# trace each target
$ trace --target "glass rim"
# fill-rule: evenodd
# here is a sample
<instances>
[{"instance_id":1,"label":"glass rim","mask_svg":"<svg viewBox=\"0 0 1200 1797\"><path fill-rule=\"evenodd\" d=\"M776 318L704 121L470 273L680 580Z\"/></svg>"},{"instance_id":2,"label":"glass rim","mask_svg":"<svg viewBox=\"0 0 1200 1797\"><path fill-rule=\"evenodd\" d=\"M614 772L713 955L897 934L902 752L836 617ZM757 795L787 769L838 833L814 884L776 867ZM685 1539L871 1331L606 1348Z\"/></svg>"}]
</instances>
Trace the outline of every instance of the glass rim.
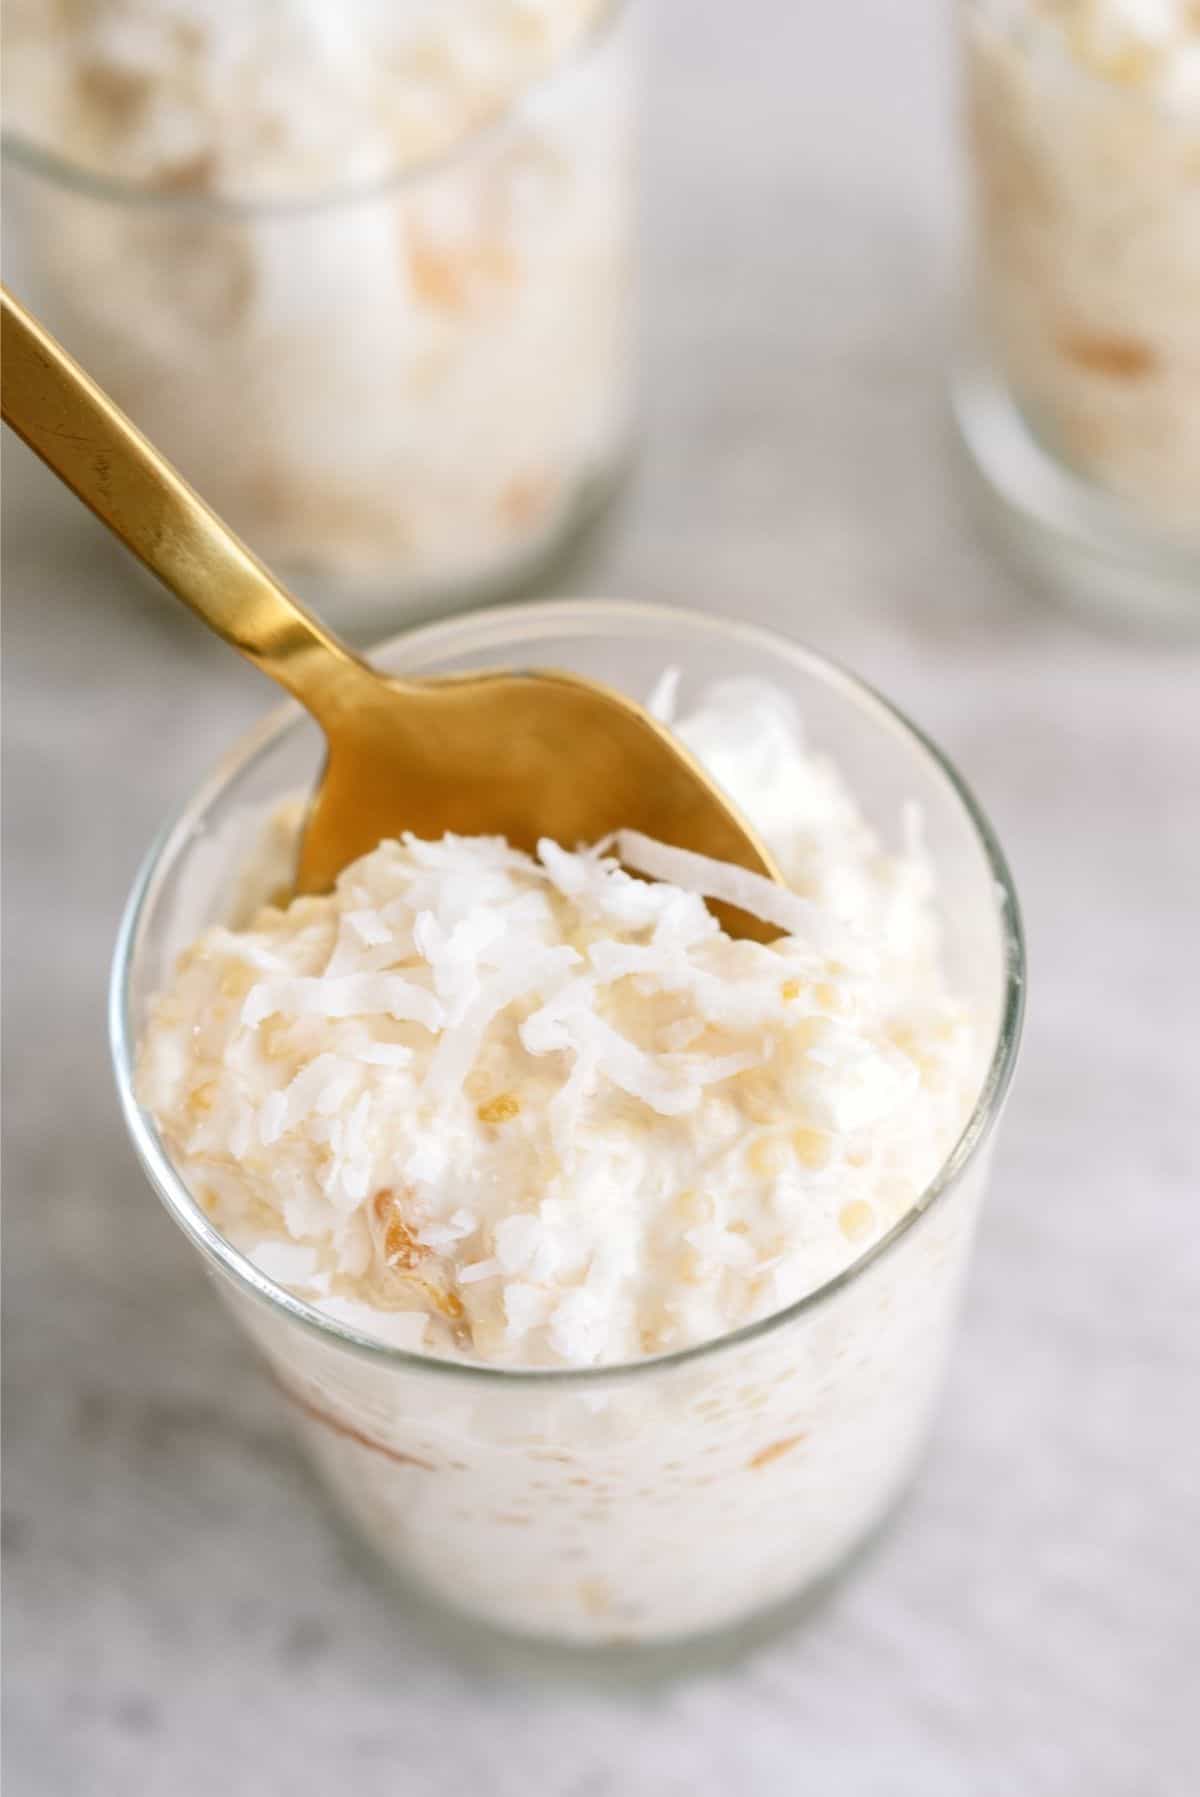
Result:
<instances>
[{"instance_id":1,"label":"glass rim","mask_svg":"<svg viewBox=\"0 0 1200 1797\"><path fill-rule=\"evenodd\" d=\"M511 645L543 636L557 624L569 636L568 624L633 625L645 621L738 642L769 653L822 680L918 749L951 791L965 813L994 881L1003 952L1004 991L992 1051L971 1112L948 1156L903 1216L882 1236L830 1278L788 1305L729 1332L664 1354L588 1367L509 1367L441 1357L397 1347L334 1320L277 1284L227 1240L204 1213L165 1149L153 1120L136 1099L133 1080L136 1052L131 985L141 928L161 873L193 835L193 822L233 780L245 773L306 715L296 701L286 700L239 737L190 796L174 809L144 858L123 911L115 946L108 995L108 1033L121 1111L144 1173L172 1218L203 1256L253 1299L283 1313L306 1332L364 1360L417 1373L485 1382L579 1389L651 1376L749 1344L820 1308L891 1252L957 1183L986 1140L1001 1111L1014 1072L1025 1003L1025 945L1019 903L1006 857L979 802L948 758L902 711L841 664L768 628L693 610L631 601L559 598L498 607L405 630L375 646L373 656L404 645L408 652L405 674L430 669L449 654L457 637L472 630Z\"/></svg>"},{"instance_id":2,"label":"glass rim","mask_svg":"<svg viewBox=\"0 0 1200 1797\"><path fill-rule=\"evenodd\" d=\"M555 61L522 83L499 107L448 144L409 163L360 180L336 185L316 194L245 197L170 190L87 167L17 131L6 129L0 134L0 151L14 163L83 197L152 210L185 210L204 217L251 220L309 216L412 189L466 161L502 132L532 97L548 89L585 59L613 33L633 0L605 0L595 17Z\"/></svg>"}]
</instances>

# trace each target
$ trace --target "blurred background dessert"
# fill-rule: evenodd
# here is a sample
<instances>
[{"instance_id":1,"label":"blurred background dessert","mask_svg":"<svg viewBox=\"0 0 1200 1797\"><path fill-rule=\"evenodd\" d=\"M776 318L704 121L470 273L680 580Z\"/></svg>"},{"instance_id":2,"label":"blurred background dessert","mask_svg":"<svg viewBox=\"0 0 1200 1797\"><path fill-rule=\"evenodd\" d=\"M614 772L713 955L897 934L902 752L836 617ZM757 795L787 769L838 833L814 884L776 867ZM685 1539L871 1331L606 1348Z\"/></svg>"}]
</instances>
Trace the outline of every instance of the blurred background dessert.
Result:
<instances>
[{"instance_id":1,"label":"blurred background dessert","mask_svg":"<svg viewBox=\"0 0 1200 1797\"><path fill-rule=\"evenodd\" d=\"M494 592L527 576L606 495L630 438L634 11L624 0L462 0L225 6L206 0L14 0L6 9L5 93L8 207L24 297L265 559L330 578L335 610L347 584L375 594L390 616Z\"/></svg>"},{"instance_id":2,"label":"blurred background dessert","mask_svg":"<svg viewBox=\"0 0 1200 1797\"><path fill-rule=\"evenodd\" d=\"M1133 617L1173 610L1200 623L1200 95L1200 8L1186 0L969 0L963 9L968 135L975 225L978 362L960 388L960 413L969 445L988 481L1025 516L1028 532L1052 558L1056 532L1067 552L1090 552L1090 568L1058 567L1087 602L1118 604Z\"/></svg>"}]
</instances>

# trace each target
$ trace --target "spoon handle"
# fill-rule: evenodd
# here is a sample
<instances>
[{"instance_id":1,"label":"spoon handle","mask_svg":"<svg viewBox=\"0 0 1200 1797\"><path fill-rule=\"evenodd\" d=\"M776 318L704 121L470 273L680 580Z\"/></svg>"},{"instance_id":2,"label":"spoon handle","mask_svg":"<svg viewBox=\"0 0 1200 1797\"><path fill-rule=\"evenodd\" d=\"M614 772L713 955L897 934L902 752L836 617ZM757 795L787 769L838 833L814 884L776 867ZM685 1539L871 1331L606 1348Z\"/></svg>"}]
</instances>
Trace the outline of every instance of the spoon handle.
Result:
<instances>
[{"instance_id":1,"label":"spoon handle","mask_svg":"<svg viewBox=\"0 0 1200 1797\"><path fill-rule=\"evenodd\" d=\"M266 569L185 482L95 382L6 290L1 288L0 383L3 419L81 500L180 599L213 630L300 701L323 724L353 703L367 668L278 585Z\"/></svg>"}]
</instances>

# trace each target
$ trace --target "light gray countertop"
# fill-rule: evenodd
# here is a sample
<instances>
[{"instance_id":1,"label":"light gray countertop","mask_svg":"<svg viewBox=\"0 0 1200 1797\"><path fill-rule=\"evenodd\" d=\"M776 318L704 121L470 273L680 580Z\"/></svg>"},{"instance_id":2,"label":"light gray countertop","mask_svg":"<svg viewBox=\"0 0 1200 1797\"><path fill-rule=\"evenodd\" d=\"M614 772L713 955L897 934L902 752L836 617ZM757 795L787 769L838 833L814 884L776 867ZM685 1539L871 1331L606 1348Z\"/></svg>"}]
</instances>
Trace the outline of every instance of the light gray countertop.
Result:
<instances>
[{"instance_id":1,"label":"light gray countertop","mask_svg":"<svg viewBox=\"0 0 1200 1797\"><path fill-rule=\"evenodd\" d=\"M955 260L948 23L937 9L858 0L846 8L661 0L648 139L647 437L635 478L609 528L568 575L569 587L744 612L845 659L922 721L967 772L1007 845L1028 914L1031 1014L947 1398L917 1493L873 1559L801 1630L726 1673L623 1696L492 1680L450 1664L349 1561L299 1463L274 1396L138 1172L117 1115L104 1047L103 990L118 910L151 832L227 742L270 698L260 682L127 571L20 450L6 455L7 751L6 1755L9 1797L355 1792L413 1797L717 1797L817 1791L836 1797L1174 1797L1196 1788L1199 1228L1197 1091L1200 855L1200 662L1193 651L1088 632L1033 597L981 549L957 493L941 388Z\"/></svg>"}]
</instances>

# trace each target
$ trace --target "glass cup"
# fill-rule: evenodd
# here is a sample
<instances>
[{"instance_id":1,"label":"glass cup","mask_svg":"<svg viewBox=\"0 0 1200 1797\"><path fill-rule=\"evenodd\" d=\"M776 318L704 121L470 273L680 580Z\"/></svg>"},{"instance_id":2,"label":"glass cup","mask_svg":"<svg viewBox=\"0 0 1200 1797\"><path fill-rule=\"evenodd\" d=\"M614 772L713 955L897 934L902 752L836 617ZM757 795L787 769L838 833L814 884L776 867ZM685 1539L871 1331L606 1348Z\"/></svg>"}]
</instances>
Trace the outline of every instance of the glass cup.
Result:
<instances>
[{"instance_id":1,"label":"glass cup","mask_svg":"<svg viewBox=\"0 0 1200 1797\"><path fill-rule=\"evenodd\" d=\"M1018 551L1068 600L1131 620L1200 629L1200 87L1179 78L1187 57L1200 58L1200 34L1158 46L1132 35L1140 27L1128 10L1023 0L963 0L961 13L974 245L973 343L954 383L954 406L960 433L992 514Z\"/></svg>"},{"instance_id":2,"label":"glass cup","mask_svg":"<svg viewBox=\"0 0 1200 1797\"><path fill-rule=\"evenodd\" d=\"M9 274L28 304L265 561L316 584L325 610L361 623L488 597L527 582L606 498L625 459L632 425L635 24L633 0L609 0L584 36L483 126L470 128L449 149L381 181L324 196L259 203L149 187L90 172L17 137L5 136Z\"/></svg>"},{"instance_id":3,"label":"glass cup","mask_svg":"<svg viewBox=\"0 0 1200 1797\"><path fill-rule=\"evenodd\" d=\"M267 1362L303 1440L342 1512L406 1587L456 1616L472 1644L502 1634L620 1659L637 1649L675 1661L716 1632L766 1627L826 1583L882 1522L907 1484L931 1421L988 1166L990 1138L1014 1068L1022 1006L1023 964L1018 907L1004 859L976 803L943 757L880 697L817 655L758 629L689 613L629 604L567 601L503 609L401 635L376 652L378 664L409 676L511 664L570 667L641 696L665 665L680 668L685 700L698 684L734 673L766 677L795 696L812 742L838 761L872 824L892 837L905 801L918 800L942 895L947 976L978 1016L978 1100L948 1161L902 1221L836 1277L789 1308L720 1339L661 1357L599 1370L511 1370L424 1357L367 1339L281 1290L219 1235L174 1169L131 1084L135 1049L149 998L164 982L175 956L207 923L229 916L247 853L276 802L314 779L319 748L294 705L278 710L232 750L155 844L133 891L119 937L111 993L112 1048L125 1116L146 1174Z\"/></svg>"}]
</instances>

